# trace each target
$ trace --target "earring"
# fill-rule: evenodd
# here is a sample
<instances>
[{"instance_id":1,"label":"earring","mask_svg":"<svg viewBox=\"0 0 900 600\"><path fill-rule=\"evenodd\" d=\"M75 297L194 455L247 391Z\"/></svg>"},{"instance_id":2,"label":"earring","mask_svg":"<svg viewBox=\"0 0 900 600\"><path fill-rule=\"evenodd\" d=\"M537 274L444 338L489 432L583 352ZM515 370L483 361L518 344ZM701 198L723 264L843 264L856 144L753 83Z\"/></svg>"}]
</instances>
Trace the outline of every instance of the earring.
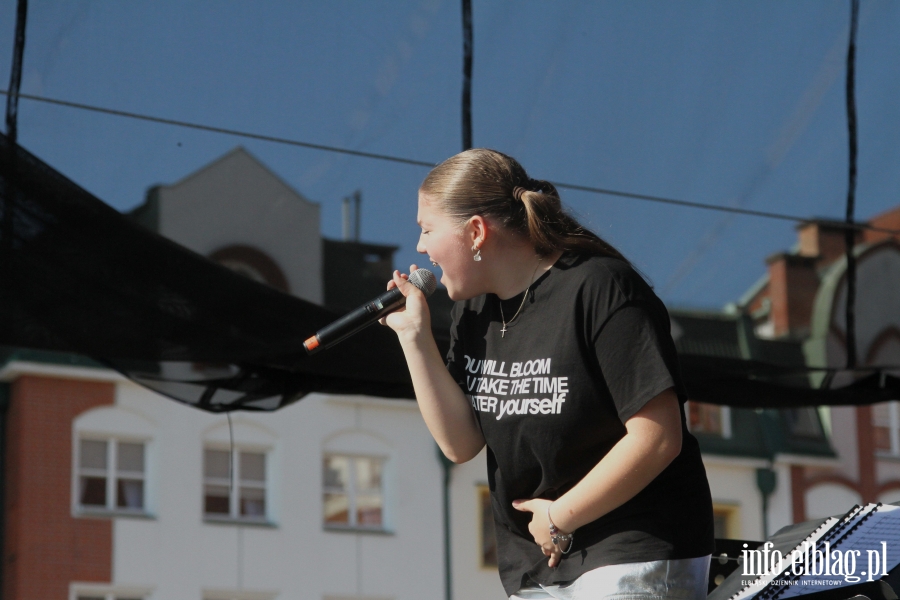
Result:
<instances>
[{"instance_id":1,"label":"earring","mask_svg":"<svg viewBox=\"0 0 900 600\"><path fill-rule=\"evenodd\" d=\"M476 251L475 252L473 259L476 262L480 262L482 259L480 252L480 248L478 248L474 245L473 244L472 250Z\"/></svg>"}]
</instances>

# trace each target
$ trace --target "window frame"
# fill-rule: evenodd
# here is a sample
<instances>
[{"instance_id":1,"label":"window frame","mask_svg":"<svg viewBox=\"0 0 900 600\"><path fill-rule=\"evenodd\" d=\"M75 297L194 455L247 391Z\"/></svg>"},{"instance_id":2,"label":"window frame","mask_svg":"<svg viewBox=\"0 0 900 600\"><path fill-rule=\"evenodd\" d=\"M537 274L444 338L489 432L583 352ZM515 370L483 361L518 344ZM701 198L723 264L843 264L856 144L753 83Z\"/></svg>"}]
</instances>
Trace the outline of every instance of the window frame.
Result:
<instances>
[{"instance_id":1,"label":"window frame","mask_svg":"<svg viewBox=\"0 0 900 600\"><path fill-rule=\"evenodd\" d=\"M381 534L391 534L387 516L387 500L388 496L387 471L389 463L389 457L382 454L370 454L352 453L337 451L325 451L322 455L320 477L320 493L322 526L325 531L348 531ZM379 526L363 525L356 523L357 491L356 461L361 460L378 460L381 464L381 484L379 489L381 502L381 522ZM350 465L349 487L346 491L326 487L324 478L325 460L330 457L349 459ZM324 496L329 493L342 493L348 496L348 518L352 518L352 521L345 524L330 522L326 521Z\"/></svg>"},{"instance_id":2,"label":"window frame","mask_svg":"<svg viewBox=\"0 0 900 600\"><path fill-rule=\"evenodd\" d=\"M780 410L784 421L788 435L797 439L817 441L818 440L827 440L828 437L823 423L817 407L788 407ZM816 431L804 431L800 430L805 426L810 426Z\"/></svg>"},{"instance_id":3,"label":"window frame","mask_svg":"<svg viewBox=\"0 0 900 600\"><path fill-rule=\"evenodd\" d=\"M726 536L724 539L742 539L741 506L740 504L728 502L713 501L713 510L714 518L717 514L725 519Z\"/></svg>"},{"instance_id":4,"label":"window frame","mask_svg":"<svg viewBox=\"0 0 900 600\"><path fill-rule=\"evenodd\" d=\"M478 543L477 549L478 565L480 570L496 572L499 568L498 561L492 564L486 561L486 547L485 543L486 523L485 519L490 517L490 523L491 531L494 536L494 549L495 555L498 551L496 536L492 513L486 517L485 512L485 498L487 501L487 507L490 508L491 504L490 490L488 484L476 484L476 502L478 533L477 537Z\"/></svg>"},{"instance_id":5,"label":"window frame","mask_svg":"<svg viewBox=\"0 0 900 600\"><path fill-rule=\"evenodd\" d=\"M152 446L152 440L148 438L104 433L94 433L87 431L78 431L74 437L72 480L72 508L74 516L96 516L153 518L150 508L150 454ZM101 476L100 469L85 468L81 467L81 451L82 441L102 442L106 444L106 467L102 475L105 480L105 488L106 502L105 506L81 504L81 476ZM124 472L127 476L121 478L117 463L119 444L139 444L143 446L143 471L139 474L132 471ZM117 506L118 491L117 484L120 479L140 479L142 483L142 507L138 509Z\"/></svg>"},{"instance_id":6,"label":"window frame","mask_svg":"<svg viewBox=\"0 0 900 600\"><path fill-rule=\"evenodd\" d=\"M726 405L718 405L700 402L695 400L689 399L685 404L685 410L686 424L688 429L693 435L712 436L727 440L731 439L733 436L731 407ZM693 410L698 410L698 405L703 405L707 407L719 408L719 416L721 431L717 432L698 430L691 426L691 414Z\"/></svg>"},{"instance_id":7,"label":"window frame","mask_svg":"<svg viewBox=\"0 0 900 600\"><path fill-rule=\"evenodd\" d=\"M888 413L888 421L887 426L890 444L890 449L884 449L878 448L875 452L876 456L888 458L900 458L900 401L895 400L886 402L885 403ZM871 419L873 429L879 427L886 427L875 422L875 414L873 408Z\"/></svg>"},{"instance_id":8,"label":"window frame","mask_svg":"<svg viewBox=\"0 0 900 600\"><path fill-rule=\"evenodd\" d=\"M72 582L69 587L69 600L77 600L80 598L102 598L105 600L148 600L154 591L153 587L141 586L115 585L82 582Z\"/></svg>"},{"instance_id":9,"label":"window frame","mask_svg":"<svg viewBox=\"0 0 900 600\"><path fill-rule=\"evenodd\" d=\"M204 442L202 446L201 471L201 512L204 523L275 526L272 515L272 479L271 475L272 465L272 448L249 444L236 444L232 445L213 442ZM206 453L207 450L229 452L233 477L213 478L206 476ZM260 454L264 458L264 479L261 485L252 480L242 481L240 474L240 453ZM206 512L206 485L228 486L229 492L229 515ZM264 506L263 517L240 515L241 487L248 487L262 490Z\"/></svg>"}]
</instances>

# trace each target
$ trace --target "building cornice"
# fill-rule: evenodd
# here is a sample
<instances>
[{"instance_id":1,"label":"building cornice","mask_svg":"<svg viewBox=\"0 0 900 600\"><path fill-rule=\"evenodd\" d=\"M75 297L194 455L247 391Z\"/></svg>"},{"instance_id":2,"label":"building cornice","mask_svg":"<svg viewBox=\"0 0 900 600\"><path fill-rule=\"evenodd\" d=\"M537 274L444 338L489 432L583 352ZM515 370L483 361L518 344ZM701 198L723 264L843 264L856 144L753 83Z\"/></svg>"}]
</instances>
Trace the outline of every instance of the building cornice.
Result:
<instances>
[{"instance_id":1,"label":"building cornice","mask_svg":"<svg viewBox=\"0 0 900 600\"><path fill-rule=\"evenodd\" d=\"M732 456L720 454L702 453L702 459L705 464L712 466L752 468L765 468L770 466L770 463L767 459L755 457Z\"/></svg>"},{"instance_id":2,"label":"building cornice","mask_svg":"<svg viewBox=\"0 0 900 600\"><path fill-rule=\"evenodd\" d=\"M837 457L818 456L787 453L777 453L773 460L773 464L777 465L781 464L802 466L825 467L833 467L841 465L841 460Z\"/></svg>"},{"instance_id":3,"label":"building cornice","mask_svg":"<svg viewBox=\"0 0 900 600\"><path fill-rule=\"evenodd\" d=\"M119 383L129 381L123 375L110 369L82 366L59 365L14 359L3 366L0 370L0 381L10 382L27 375L54 378L112 382Z\"/></svg>"},{"instance_id":4,"label":"building cornice","mask_svg":"<svg viewBox=\"0 0 900 600\"><path fill-rule=\"evenodd\" d=\"M330 404L355 407L383 409L387 408L392 409L398 409L419 412L419 408L417 402L412 399L383 398L370 396L352 395L331 395L321 394L325 397L325 401Z\"/></svg>"}]
</instances>

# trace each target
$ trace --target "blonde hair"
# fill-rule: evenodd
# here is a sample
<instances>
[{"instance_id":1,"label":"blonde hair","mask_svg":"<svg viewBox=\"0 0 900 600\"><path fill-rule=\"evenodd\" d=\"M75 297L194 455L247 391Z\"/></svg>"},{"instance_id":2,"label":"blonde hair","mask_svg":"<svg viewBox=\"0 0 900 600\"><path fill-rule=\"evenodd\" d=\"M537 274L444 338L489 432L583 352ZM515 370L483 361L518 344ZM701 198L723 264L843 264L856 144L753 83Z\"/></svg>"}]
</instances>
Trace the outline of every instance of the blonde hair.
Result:
<instances>
[{"instance_id":1,"label":"blonde hair","mask_svg":"<svg viewBox=\"0 0 900 600\"><path fill-rule=\"evenodd\" d=\"M618 250L582 225L565 211L556 188L549 182L530 178L523 167L513 158L497 151L480 148L465 151L446 160L434 168L425 179L420 190L448 216L464 221L476 215L494 219L506 229L530 240L539 256L546 256L560 250L577 254L609 256L628 262Z\"/></svg>"}]
</instances>

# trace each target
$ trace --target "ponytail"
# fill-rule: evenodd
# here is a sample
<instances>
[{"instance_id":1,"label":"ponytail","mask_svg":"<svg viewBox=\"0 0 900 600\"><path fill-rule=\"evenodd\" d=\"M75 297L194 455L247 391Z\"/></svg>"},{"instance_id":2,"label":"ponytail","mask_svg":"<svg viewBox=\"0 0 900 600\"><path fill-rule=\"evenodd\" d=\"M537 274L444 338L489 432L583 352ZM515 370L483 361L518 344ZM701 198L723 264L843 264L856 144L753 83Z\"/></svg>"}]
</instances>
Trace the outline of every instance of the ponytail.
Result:
<instances>
[{"instance_id":1,"label":"ponytail","mask_svg":"<svg viewBox=\"0 0 900 600\"><path fill-rule=\"evenodd\" d=\"M494 218L505 228L528 239L539 256L546 256L560 251L583 255L609 256L628 262L618 250L581 224L564 210L556 187L548 181L531 179L516 160L499 152L487 149L472 149L447 159L432 170L422 184L421 191L439 204L444 212L462 221L477 215Z\"/></svg>"}]
</instances>

